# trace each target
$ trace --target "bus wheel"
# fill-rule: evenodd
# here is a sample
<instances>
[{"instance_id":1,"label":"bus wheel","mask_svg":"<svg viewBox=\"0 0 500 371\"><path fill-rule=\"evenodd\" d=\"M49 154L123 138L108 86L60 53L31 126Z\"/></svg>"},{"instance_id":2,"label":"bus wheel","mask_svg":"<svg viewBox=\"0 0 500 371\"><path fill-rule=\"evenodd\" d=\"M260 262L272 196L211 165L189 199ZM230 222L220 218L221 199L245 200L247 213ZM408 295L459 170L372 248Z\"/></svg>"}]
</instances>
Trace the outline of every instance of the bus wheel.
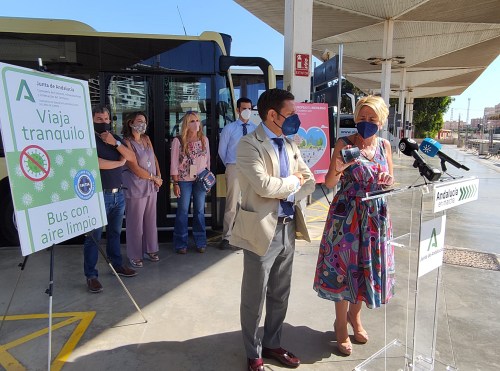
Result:
<instances>
[{"instance_id":1,"label":"bus wheel","mask_svg":"<svg viewBox=\"0 0 500 371\"><path fill-rule=\"evenodd\" d=\"M19 237L16 224L13 203L13 201L9 194L6 198L7 198L6 202L2 208L0 208L1 234L4 240L8 246L19 246Z\"/></svg>"}]
</instances>

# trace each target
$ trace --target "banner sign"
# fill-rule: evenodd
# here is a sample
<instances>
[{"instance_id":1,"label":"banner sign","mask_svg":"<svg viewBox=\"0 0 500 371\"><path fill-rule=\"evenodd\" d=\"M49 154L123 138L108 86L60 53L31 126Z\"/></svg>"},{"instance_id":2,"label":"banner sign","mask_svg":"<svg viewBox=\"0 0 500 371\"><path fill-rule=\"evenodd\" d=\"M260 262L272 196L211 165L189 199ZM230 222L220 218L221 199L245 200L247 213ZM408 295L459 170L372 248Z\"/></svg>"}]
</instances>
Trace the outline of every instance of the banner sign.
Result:
<instances>
[{"instance_id":1,"label":"banner sign","mask_svg":"<svg viewBox=\"0 0 500 371\"><path fill-rule=\"evenodd\" d=\"M421 223L419 254L418 277L420 277L442 265L444 252L445 227L446 221L446 214L440 217L426 222Z\"/></svg>"},{"instance_id":2,"label":"banner sign","mask_svg":"<svg viewBox=\"0 0 500 371\"><path fill-rule=\"evenodd\" d=\"M448 182L441 184L436 184L434 187L434 212L438 212L444 210L478 199L479 179L475 178L469 178Z\"/></svg>"},{"instance_id":3,"label":"banner sign","mask_svg":"<svg viewBox=\"0 0 500 371\"><path fill-rule=\"evenodd\" d=\"M321 103L295 103L296 112L300 118L301 124L298 133L291 137L296 142L300 149L303 158L305 162L311 170L317 183L324 183L326 174L330 164L330 154L328 116L328 105Z\"/></svg>"},{"instance_id":4,"label":"banner sign","mask_svg":"<svg viewBox=\"0 0 500 371\"><path fill-rule=\"evenodd\" d=\"M88 82L0 63L0 123L21 249L24 256L85 233L107 224L97 157L89 95Z\"/></svg>"}]
</instances>

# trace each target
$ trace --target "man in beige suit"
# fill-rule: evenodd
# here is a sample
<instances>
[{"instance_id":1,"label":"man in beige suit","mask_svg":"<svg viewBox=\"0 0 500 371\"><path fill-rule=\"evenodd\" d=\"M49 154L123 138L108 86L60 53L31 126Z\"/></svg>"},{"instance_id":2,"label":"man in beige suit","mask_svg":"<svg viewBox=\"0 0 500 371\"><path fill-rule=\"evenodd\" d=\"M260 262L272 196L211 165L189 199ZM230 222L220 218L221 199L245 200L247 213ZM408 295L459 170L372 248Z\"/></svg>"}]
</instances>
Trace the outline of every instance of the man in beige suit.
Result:
<instances>
[{"instance_id":1,"label":"man in beige suit","mask_svg":"<svg viewBox=\"0 0 500 371\"><path fill-rule=\"evenodd\" d=\"M261 95L257 104L260 117L263 121L255 131L243 137L238 145L236 164L242 197L240 210L237 215L230 240L230 244L244 249L244 269L242 282L240 311L242 332L247 358L249 371L264 371L263 358L273 358L288 367L298 367L301 361L290 352L281 347L281 332L287 309L290 290L293 258L296 238L310 240L301 203L303 199L314 191L315 183L313 175L304 162L296 143L284 137L296 133L300 125L300 120L295 113L294 96L289 92L279 89L271 89ZM264 300L266 300L266 315L262 342L257 336Z\"/></svg>"}]
</instances>

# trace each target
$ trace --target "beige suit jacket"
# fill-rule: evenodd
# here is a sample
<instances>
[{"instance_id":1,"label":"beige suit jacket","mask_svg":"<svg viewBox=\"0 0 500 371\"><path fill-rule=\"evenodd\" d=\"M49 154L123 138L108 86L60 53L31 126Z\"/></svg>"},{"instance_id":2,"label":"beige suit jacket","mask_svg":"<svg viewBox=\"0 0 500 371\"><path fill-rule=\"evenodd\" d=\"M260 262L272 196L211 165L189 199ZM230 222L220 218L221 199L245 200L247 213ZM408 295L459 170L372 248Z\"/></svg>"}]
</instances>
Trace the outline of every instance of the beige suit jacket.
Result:
<instances>
[{"instance_id":1,"label":"beige suit jacket","mask_svg":"<svg viewBox=\"0 0 500 371\"><path fill-rule=\"evenodd\" d=\"M280 177L279 159L272 144L261 123L254 132L242 137L238 146L236 164L242 197L241 206L236 217L229 244L249 250L260 256L265 255L275 234L278 218L278 211L279 201L288 197L293 192L296 184L294 180ZM295 212L296 238L310 242L303 207L300 201L315 190L315 181L312 173L303 160L298 145L286 138L285 144L290 166L289 175L298 172L302 174L305 181L301 188L295 193Z\"/></svg>"}]
</instances>

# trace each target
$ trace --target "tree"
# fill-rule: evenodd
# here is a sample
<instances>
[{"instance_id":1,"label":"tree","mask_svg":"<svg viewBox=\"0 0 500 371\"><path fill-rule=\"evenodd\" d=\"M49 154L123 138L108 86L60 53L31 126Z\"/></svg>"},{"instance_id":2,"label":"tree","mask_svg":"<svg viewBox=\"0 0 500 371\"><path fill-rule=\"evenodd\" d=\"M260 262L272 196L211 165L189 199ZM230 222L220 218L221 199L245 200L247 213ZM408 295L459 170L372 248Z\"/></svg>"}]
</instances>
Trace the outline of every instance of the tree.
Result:
<instances>
[{"instance_id":1,"label":"tree","mask_svg":"<svg viewBox=\"0 0 500 371\"><path fill-rule=\"evenodd\" d=\"M453 99L448 96L444 97L422 98L414 99L413 112L414 136L418 138L427 137L434 138L443 125L443 115L448 109Z\"/></svg>"}]
</instances>

